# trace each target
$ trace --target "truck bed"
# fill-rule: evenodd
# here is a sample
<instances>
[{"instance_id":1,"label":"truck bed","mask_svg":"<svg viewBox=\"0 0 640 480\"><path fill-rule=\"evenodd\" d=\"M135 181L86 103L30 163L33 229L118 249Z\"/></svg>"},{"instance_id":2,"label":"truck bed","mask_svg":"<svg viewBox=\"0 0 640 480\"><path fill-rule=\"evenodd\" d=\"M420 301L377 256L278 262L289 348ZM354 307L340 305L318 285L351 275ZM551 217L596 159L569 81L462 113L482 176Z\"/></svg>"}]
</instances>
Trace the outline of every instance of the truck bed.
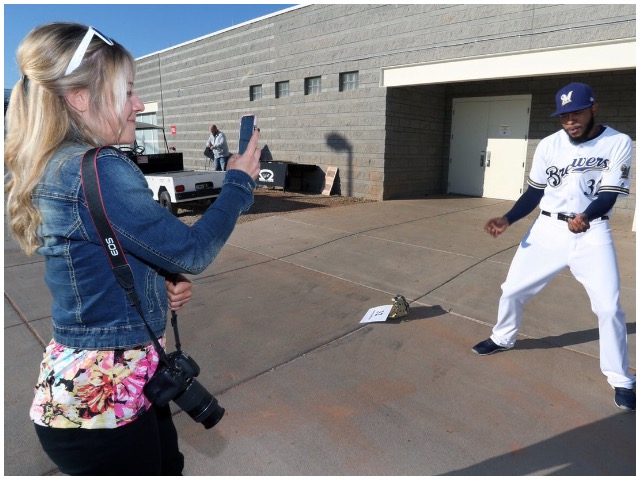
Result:
<instances>
[{"instance_id":1,"label":"truck bed","mask_svg":"<svg viewBox=\"0 0 640 480\"><path fill-rule=\"evenodd\" d=\"M183 171L184 166L182 153L162 153L160 154L150 154L132 155L131 157L136 163L144 175L153 173Z\"/></svg>"}]
</instances>

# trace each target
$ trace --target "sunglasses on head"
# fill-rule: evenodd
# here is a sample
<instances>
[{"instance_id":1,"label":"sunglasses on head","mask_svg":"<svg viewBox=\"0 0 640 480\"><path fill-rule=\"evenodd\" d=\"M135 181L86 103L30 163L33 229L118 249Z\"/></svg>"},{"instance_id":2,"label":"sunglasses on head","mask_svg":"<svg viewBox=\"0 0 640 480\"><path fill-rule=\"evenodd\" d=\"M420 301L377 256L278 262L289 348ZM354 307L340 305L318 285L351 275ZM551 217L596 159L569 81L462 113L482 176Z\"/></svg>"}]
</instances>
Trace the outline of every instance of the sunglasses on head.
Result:
<instances>
[{"instance_id":1,"label":"sunglasses on head","mask_svg":"<svg viewBox=\"0 0 640 480\"><path fill-rule=\"evenodd\" d=\"M65 76L69 75L79 67L86 53L90 43L95 35L108 45L113 47L114 42L94 28L90 26L77 48L65 72Z\"/></svg>"}]
</instances>

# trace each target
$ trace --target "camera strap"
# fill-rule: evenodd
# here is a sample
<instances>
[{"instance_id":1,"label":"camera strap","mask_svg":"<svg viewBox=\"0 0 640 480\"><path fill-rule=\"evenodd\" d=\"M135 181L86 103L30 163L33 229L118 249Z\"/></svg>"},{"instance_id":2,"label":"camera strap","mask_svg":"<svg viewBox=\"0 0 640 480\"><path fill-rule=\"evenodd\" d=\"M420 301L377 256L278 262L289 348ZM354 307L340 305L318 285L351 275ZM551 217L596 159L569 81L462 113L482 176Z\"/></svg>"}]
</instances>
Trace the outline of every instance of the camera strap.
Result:
<instances>
[{"instance_id":1,"label":"camera strap","mask_svg":"<svg viewBox=\"0 0 640 480\"><path fill-rule=\"evenodd\" d=\"M166 363L168 359L167 355L146 320L142 310L141 303L135 289L134 277L123 250L113 230L104 208L97 171L97 160L98 154L104 147L90 149L84 154L81 166L81 180L82 186L89 211L114 274L118 283L125 291L130 304L135 307L142 319L145 327L153 344L161 359ZM172 324L176 321L172 317ZM174 330L178 329L176 324Z\"/></svg>"}]
</instances>

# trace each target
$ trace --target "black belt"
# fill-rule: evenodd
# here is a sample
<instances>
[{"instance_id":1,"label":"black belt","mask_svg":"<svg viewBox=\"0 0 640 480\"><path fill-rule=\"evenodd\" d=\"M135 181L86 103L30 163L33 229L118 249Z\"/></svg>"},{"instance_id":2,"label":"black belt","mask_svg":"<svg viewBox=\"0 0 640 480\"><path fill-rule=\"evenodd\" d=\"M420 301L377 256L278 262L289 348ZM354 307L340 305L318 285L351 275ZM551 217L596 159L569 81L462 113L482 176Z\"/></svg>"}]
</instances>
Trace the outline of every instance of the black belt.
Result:
<instances>
[{"instance_id":1,"label":"black belt","mask_svg":"<svg viewBox=\"0 0 640 480\"><path fill-rule=\"evenodd\" d=\"M541 211L542 215L544 215L550 217L554 217L558 219L559 220L567 222L575 217L575 215L569 215L561 213L553 214L547 211ZM603 216L601 217L594 220L607 220L610 218L607 216Z\"/></svg>"}]
</instances>

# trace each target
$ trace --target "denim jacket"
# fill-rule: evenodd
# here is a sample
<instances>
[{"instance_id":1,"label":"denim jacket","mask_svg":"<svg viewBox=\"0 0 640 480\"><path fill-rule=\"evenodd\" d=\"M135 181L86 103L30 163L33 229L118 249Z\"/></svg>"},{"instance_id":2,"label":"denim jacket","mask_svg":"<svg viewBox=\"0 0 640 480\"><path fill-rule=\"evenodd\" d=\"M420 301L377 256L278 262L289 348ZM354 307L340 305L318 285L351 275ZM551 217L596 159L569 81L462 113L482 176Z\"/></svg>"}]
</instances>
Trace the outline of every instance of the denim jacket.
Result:
<instances>
[{"instance_id":1,"label":"denim jacket","mask_svg":"<svg viewBox=\"0 0 640 480\"><path fill-rule=\"evenodd\" d=\"M37 231L43 245L36 252L45 256L45 280L53 298L52 307L53 339L64 346L86 349L121 349L149 343L150 339L138 312L128 301L124 290L117 282L88 210L81 184L80 167L83 155L91 147L79 144L65 144L48 163L43 177L33 192L32 198L43 219ZM144 177L135 163L122 153L110 148L100 151L97 162L97 170L105 211L133 272L136 290L147 322L158 337L164 334L168 308L165 278L167 274L202 272L214 259L230 235L240 214L252 205L255 182L246 174L238 170L227 171L220 196L193 226L187 226L155 201Z\"/></svg>"}]
</instances>

